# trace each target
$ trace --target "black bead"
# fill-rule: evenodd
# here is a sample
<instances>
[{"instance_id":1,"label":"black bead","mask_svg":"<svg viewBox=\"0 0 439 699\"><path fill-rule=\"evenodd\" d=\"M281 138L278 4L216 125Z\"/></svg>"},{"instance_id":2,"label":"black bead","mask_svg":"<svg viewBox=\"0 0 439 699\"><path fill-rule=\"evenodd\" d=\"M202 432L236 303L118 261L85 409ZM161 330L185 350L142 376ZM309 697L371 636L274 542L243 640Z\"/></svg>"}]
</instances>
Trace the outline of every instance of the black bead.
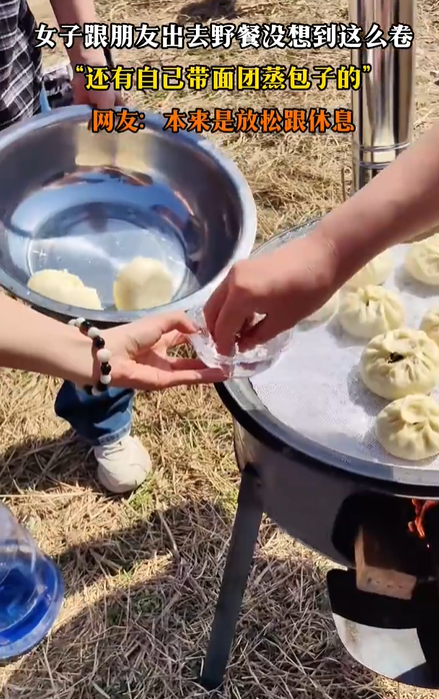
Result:
<instances>
[{"instance_id":1,"label":"black bead","mask_svg":"<svg viewBox=\"0 0 439 699\"><path fill-rule=\"evenodd\" d=\"M85 334L89 331L91 327L93 327L91 322L86 320L81 323L80 330Z\"/></svg>"},{"instance_id":2,"label":"black bead","mask_svg":"<svg viewBox=\"0 0 439 699\"><path fill-rule=\"evenodd\" d=\"M111 365L107 362L105 362L101 364L101 374L104 375L108 375L110 374L112 369Z\"/></svg>"},{"instance_id":3,"label":"black bead","mask_svg":"<svg viewBox=\"0 0 439 699\"><path fill-rule=\"evenodd\" d=\"M92 395L92 386L88 386L88 385L84 387L84 391L85 391L87 395Z\"/></svg>"},{"instance_id":4,"label":"black bead","mask_svg":"<svg viewBox=\"0 0 439 699\"><path fill-rule=\"evenodd\" d=\"M96 385L97 390L101 392L105 392L107 389L107 385L102 383L101 381L98 381L97 386Z\"/></svg>"},{"instance_id":5,"label":"black bead","mask_svg":"<svg viewBox=\"0 0 439 699\"><path fill-rule=\"evenodd\" d=\"M105 343L104 339L100 336L98 336L93 339L93 344L94 348L99 349L101 349L105 347Z\"/></svg>"}]
</instances>

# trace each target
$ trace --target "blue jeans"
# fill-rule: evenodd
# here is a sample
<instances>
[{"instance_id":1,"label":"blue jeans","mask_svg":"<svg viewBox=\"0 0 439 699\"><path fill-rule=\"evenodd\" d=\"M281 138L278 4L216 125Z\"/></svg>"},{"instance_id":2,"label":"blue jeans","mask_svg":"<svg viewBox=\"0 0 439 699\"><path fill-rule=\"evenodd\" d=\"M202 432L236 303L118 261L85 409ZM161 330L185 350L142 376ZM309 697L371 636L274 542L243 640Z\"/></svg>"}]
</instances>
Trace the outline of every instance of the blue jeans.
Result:
<instances>
[{"instance_id":1,"label":"blue jeans","mask_svg":"<svg viewBox=\"0 0 439 699\"><path fill-rule=\"evenodd\" d=\"M101 396L91 396L79 390L71 382L65 381L58 394L55 403L55 412L57 416L69 422L80 438L94 446L103 446L118 441L130 432L134 394L132 390L111 388Z\"/></svg>"}]
</instances>

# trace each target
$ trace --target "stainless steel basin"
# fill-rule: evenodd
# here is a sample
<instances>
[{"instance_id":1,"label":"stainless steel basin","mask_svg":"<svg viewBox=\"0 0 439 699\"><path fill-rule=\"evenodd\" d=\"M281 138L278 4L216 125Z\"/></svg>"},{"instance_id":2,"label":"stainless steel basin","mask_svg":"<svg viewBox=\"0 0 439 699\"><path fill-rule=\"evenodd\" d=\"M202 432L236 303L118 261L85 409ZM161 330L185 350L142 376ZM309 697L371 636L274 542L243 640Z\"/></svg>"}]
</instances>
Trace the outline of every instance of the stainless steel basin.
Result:
<instances>
[{"instance_id":1,"label":"stainless steel basin","mask_svg":"<svg viewBox=\"0 0 439 699\"><path fill-rule=\"evenodd\" d=\"M17 296L50 315L66 318L82 315L99 324L110 325L128 322L145 314L171 310L186 310L203 304L234 262L250 254L256 235L256 209L250 189L237 167L213 147L210 141L192 133L163 131L163 117L146 113L142 122L145 126L136 133L93 133L87 129L91 115L89 107L68 107L55 110L8 129L0 137L0 284ZM114 278L121 267L137 256L153 257L164 263L174 278L174 296L170 304L159 308L133 312L118 312L114 305L112 290ZM97 289L104 311L91 311L67 306L30 291L26 282L34 272L46 269L65 269L79 276L84 283Z\"/></svg>"}]
</instances>

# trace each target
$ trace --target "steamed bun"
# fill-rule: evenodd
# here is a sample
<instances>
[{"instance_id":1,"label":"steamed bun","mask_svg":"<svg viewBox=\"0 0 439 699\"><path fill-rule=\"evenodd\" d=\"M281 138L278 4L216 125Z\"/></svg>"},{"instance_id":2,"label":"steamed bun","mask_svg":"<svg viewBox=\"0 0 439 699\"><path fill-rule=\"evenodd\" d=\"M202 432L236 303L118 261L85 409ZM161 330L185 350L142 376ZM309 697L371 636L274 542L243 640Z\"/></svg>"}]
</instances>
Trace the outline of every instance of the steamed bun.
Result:
<instances>
[{"instance_id":1,"label":"steamed bun","mask_svg":"<svg viewBox=\"0 0 439 699\"><path fill-rule=\"evenodd\" d=\"M421 322L420 329L424 331L438 346L439 344L439 308L434 308L427 312L423 317Z\"/></svg>"},{"instance_id":2,"label":"steamed bun","mask_svg":"<svg viewBox=\"0 0 439 699\"><path fill-rule=\"evenodd\" d=\"M386 250L374 258L355 274L345 285L346 289L356 289L370 285L381 285L387 280L393 268L392 256L390 252Z\"/></svg>"},{"instance_id":3,"label":"steamed bun","mask_svg":"<svg viewBox=\"0 0 439 699\"><path fill-rule=\"evenodd\" d=\"M400 328L374 337L363 350L360 361L360 375L367 388L377 395L390 401L413 394L428 394L439 383L439 347L423 331L405 328Z\"/></svg>"},{"instance_id":4,"label":"steamed bun","mask_svg":"<svg viewBox=\"0 0 439 699\"><path fill-rule=\"evenodd\" d=\"M439 234L434 235L419 242L416 242L411 245L405 260L405 268L412 277L418 281L431 286L439 285Z\"/></svg>"},{"instance_id":5,"label":"steamed bun","mask_svg":"<svg viewBox=\"0 0 439 699\"><path fill-rule=\"evenodd\" d=\"M382 447L390 454L398 458L414 461L418 461L435 456L439 454L439 404L431 397L416 393L394 401L385 407L377 416L375 428L377 438Z\"/></svg>"},{"instance_id":6,"label":"steamed bun","mask_svg":"<svg viewBox=\"0 0 439 699\"><path fill-rule=\"evenodd\" d=\"M325 322L328 320L337 312L339 304L339 292L337 291L327 302L316 311L305 319L306 322L321 323Z\"/></svg>"},{"instance_id":7,"label":"steamed bun","mask_svg":"<svg viewBox=\"0 0 439 699\"><path fill-rule=\"evenodd\" d=\"M345 331L354 337L370 339L377 335L400 327L404 324L405 316L404 308L399 298L396 294L377 285L370 285L346 293L341 302L339 312L340 323Z\"/></svg>"},{"instance_id":8,"label":"steamed bun","mask_svg":"<svg viewBox=\"0 0 439 699\"><path fill-rule=\"evenodd\" d=\"M95 288L85 286L79 277L64 270L46 269L38 272L31 276L27 284L29 289L46 297L66 305L73 306L90 310L102 310L102 306L97 292Z\"/></svg>"},{"instance_id":9,"label":"steamed bun","mask_svg":"<svg viewBox=\"0 0 439 699\"><path fill-rule=\"evenodd\" d=\"M113 285L113 294L116 307L123 311L135 311L158 307L170 303L174 294L172 277L164 265L156 259L150 258L138 257L133 260L120 271Z\"/></svg>"}]
</instances>

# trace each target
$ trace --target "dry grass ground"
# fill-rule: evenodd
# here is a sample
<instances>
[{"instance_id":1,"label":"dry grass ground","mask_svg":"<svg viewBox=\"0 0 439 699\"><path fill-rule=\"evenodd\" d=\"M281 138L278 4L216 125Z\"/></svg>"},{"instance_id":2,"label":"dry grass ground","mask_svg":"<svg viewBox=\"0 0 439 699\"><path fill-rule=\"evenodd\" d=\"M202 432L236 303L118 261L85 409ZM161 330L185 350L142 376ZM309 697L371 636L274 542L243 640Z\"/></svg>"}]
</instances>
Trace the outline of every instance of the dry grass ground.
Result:
<instances>
[{"instance_id":1,"label":"dry grass ground","mask_svg":"<svg viewBox=\"0 0 439 699\"><path fill-rule=\"evenodd\" d=\"M157 466L153 479L128 500L112 499L100 492L94 480L93 463L53 414L54 382L4 370L1 383L0 418L0 496L30 528L42 548L60 561L66 584L66 603L52 637L31 655L1 670L0 678L4 699L144 699L201 698L206 694L193 682L206 644L233 519L238 483L234 459L230 419L211 388L183 390L137 397L134 429L151 451ZM385 697L433 697L429 692L415 692L373 676L354 663L341 647L332 624L325 595L324 574L330 563L292 540L265 521L240 622L224 695L230 699L286 699L294 696L309 699L381 699ZM247 177L257 201L262 238L328 210L341 201L341 168L349 166L350 146L347 137L299 135L235 135L215 137L218 143L233 157ZM421 130L439 115L438 87L434 84L439 68L438 39L439 11L434 0L419 0L417 126ZM240 22L328 22L345 18L347 2L338 0L319 3L315 0L239 0L237 7ZM103 20L161 23L175 21L184 7L169 0L108 0L98 3ZM147 100L151 108L250 107L249 97L237 94L187 93L157 94ZM238 61L237 51L220 54L206 51L166 53L126 52L117 59L126 63L232 64ZM349 98L330 89L319 95L316 90L301 95L266 93L251 97L251 106L341 106ZM313 65L313 51L296 55L291 50L287 55L245 54L247 63L295 63ZM342 50L319 55L319 63L340 64L348 58ZM31 2L39 21L51 16L44 0ZM134 103L147 104L141 93L131 98Z\"/></svg>"}]
</instances>

